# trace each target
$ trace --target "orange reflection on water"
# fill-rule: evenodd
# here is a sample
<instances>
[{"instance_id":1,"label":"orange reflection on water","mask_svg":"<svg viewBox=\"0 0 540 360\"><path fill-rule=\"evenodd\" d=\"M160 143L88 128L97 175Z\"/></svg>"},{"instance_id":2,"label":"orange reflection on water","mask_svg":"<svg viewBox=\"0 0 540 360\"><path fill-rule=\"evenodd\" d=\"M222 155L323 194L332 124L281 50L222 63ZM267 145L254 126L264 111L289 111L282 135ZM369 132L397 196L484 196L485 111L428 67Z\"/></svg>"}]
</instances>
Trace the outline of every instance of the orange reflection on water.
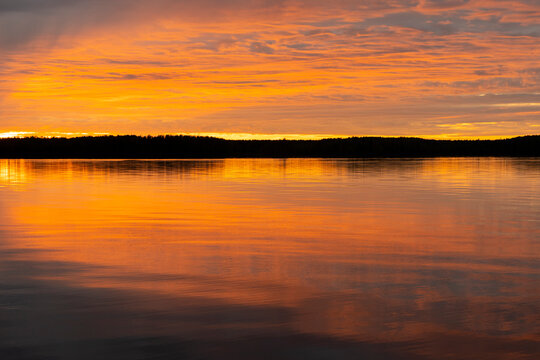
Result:
<instances>
[{"instance_id":1,"label":"orange reflection on water","mask_svg":"<svg viewBox=\"0 0 540 360\"><path fill-rule=\"evenodd\" d=\"M65 281L84 288L135 291L175 299L194 298L201 302L264 307L270 314L281 309L275 320L259 319L255 325L248 318L234 323L240 335L277 331L376 344L406 344L398 350L410 355L444 358L509 358L521 348L525 357L528 347L538 345L538 295L535 284L539 274L540 198L534 189L540 188L540 167L537 159L476 159L330 160L316 159L266 160L240 159L233 160L115 161L58 160L40 161L0 161L1 183L6 200L0 209L5 219L4 229L13 235L3 238L3 248L45 250L16 255L26 260L82 264L84 272L38 275L43 280ZM204 314L194 310L195 328L200 330L229 325L203 322ZM506 350L488 346L476 353L469 350L477 343L497 344L504 338ZM132 300L154 315L160 302ZM153 327L170 336L176 332L159 320ZM178 308L158 308L174 319ZM130 295L143 300L144 295Z\"/></svg>"}]
</instances>

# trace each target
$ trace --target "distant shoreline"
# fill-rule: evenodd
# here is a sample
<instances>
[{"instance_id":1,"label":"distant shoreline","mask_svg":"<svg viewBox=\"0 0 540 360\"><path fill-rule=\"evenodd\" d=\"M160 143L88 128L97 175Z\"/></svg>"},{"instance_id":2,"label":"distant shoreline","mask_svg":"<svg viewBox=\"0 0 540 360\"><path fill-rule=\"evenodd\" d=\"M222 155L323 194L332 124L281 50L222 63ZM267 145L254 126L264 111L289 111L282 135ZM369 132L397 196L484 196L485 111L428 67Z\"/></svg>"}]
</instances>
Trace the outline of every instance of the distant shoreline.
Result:
<instances>
[{"instance_id":1,"label":"distant shoreline","mask_svg":"<svg viewBox=\"0 0 540 360\"><path fill-rule=\"evenodd\" d=\"M80 137L70 138L42 138L36 137L0 139L0 158L9 159L58 159L62 158L83 159L166 159L237 158L315 158L414 157L540 157L540 135L532 135L496 140L435 140L407 137L396 137L392 138L372 137L333 138L317 140L229 140L212 137L188 136L146 136L120 135L115 136Z\"/></svg>"}]
</instances>

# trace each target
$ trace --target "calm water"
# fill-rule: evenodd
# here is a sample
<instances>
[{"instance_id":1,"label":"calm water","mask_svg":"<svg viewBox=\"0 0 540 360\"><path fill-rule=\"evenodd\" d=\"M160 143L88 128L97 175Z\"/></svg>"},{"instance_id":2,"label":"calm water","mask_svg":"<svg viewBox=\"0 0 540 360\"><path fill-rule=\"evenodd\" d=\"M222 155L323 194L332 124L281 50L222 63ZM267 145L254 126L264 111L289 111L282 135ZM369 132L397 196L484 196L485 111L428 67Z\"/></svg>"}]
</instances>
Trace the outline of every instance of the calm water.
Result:
<instances>
[{"instance_id":1,"label":"calm water","mask_svg":"<svg viewBox=\"0 0 540 360\"><path fill-rule=\"evenodd\" d=\"M0 160L0 359L439 359L540 359L540 159L443 159L383 160L256 160L162 161Z\"/></svg>"}]
</instances>

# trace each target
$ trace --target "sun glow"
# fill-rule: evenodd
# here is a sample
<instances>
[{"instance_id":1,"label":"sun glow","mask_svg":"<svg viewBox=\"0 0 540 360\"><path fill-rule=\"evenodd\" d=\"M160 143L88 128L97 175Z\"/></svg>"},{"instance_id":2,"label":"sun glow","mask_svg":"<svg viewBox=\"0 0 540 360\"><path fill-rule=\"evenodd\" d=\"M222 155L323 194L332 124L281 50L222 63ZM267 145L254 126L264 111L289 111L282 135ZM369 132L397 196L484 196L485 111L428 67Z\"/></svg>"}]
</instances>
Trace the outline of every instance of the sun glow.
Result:
<instances>
[{"instance_id":1,"label":"sun glow","mask_svg":"<svg viewBox=\"0 0 540 360\"><path fill-rule=\"evenodd\" d=\"M311 140L334 139L342 139L354 137L384 137L388 138L395 137L399 135L384 135L380 134L364 135L360 134L356 135L338 134L280 134L236 133L204 132L195 132L193 133L179 133L157 134L152 135L148 134L138 135L141 136L165 136L169 135L174 136L182 135L185 136L214 137L229 140ZM65 138L84 137L112 136L133 135L133 134L98 133L80 132L63 132L59 131L51 132L20 132L13 131L9 132L0 133L0 138L17 138L30 137L53 138L61 137ZM407 137L414 137L426 139L441 140L486 140L505 139L523 134L501 135L469 136L456 133L448 133L450 134L428 135L412 135ZM456 124L451 126L444 126L451 128L465 128L465 125Z\"/></svg>"},{"instance_id":2,"label":"sun glow","mask_svg":"<svg viewBox=\"0 0 540 360\"><path fill-rule=\"evenodd\" d=\"M0 82L1 119L0 128L3 137L20 136L71 136L105 134L209 134L232 139L262 139L367 136L418 136L430 138L498 138L535 133L538 129L539 86L537 21L540 8L531 2L503 3L492 0L478 2L446 2L440 7L407 1L383 2L376 7L335 5L323 2L265 2L256 6L225 2L215 5L211 13L175 2L163 7L136 0L128 11L120 12L114 7L100 2L92 5L101 22L86 22L86 8L78 3L66 10L70 17L60 11L44 14L41 26L34 26L32 14L21 12L6 15L14 18L13 23L25 25L27 43L5 31L0 37L2 52ZM464 14L452 10L458 3ZM490 124L482 126L462 126L474 123ZM81 24L70 23L75 17Z\"/></svg>"}]
</instances>

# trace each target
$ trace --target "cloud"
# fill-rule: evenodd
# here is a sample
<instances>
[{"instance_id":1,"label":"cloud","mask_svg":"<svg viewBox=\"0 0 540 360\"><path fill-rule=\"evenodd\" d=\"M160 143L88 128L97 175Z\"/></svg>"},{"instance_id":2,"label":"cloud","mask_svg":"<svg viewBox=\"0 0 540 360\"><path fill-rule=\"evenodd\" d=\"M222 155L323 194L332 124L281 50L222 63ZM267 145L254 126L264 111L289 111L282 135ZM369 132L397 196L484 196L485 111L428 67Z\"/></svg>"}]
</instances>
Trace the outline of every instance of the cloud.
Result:
<instances>
[{"instance_id":1,"label":"cloud","mask_svg":"<svg viewBox=\"0 0 540 360\"><path fill-rule=\"evenodd\" d=\"M205 20L220 21L234 13L246 10L269 12L277 11L281 5L282 1L251 0L246 7L244 1L236 0L221 1L215 0L202 0L195 2L188 0L155 0L150 2L143 0L43 0L39 1L25 0L0 0L0 49L10 49L25 45L37 39L43 39L50 43L55 41L63 35L74 35L84 31L94 31L106 26L116 27L125 24L133 26L134 23L152 22L162 18L169 18L187 21L194 21Z\"/></svg>"},{"instance_id":2,"label":"cloud","mask_svg":"<svg viewBox=\"0 0 540 360\"><path fill-rule=\"evenodd\" d=\"M438 15L425 14L417 11L409 11L388 14L383 16L364 20L358 24L365 27L376 26L382 26L407 28L435 34L440 36L463 33L479 33L494 32L502 35L515 36L523 36L540 37L540 24L536 23L530 24L523 24L516 22L506 22L502 20L502 16L492 16L487 19L469 18L471 14L467 12L460 11Z\"/></svg>"},{"instance_id":3,"label":"cloud","mask_svg":"<svg viewBox=\"0 0 540 360\"><path fill-rule=\"evenodd\" d=\"M540 93L540 73L534 53L540 32L536 15L540 13L540 6L536 1L479 0L335 0L198 0L0 0L0 96L3 100L0 129L15 130L53 128L64 131L150 131L157 133L189 125L191 130L295 133L319 131L327 133L335 126L340 132L355 134L369 130L376 122L378 131L394 129L419 133L424 128L434 129L430 122L453 116L461 123L473 122L475 116L485 122L488 109L495 116L522 119L538 123L536 110L530 106L484 106L486 99L477 95L488 93ZM441 103L440 97L457 95L462 103Z\"/></svg>"},{"instance_id":4,"label":"cloud","mask_svg":"<svg viewBox=\"0 0 540 360\"><path fill-rule=\"evenodd\" d=\"M527 74L536 75L540 75L540 67L530 67L532 68L527 68L522 70L521 72Z\"/></svg>"},{"instance_id":5,"label":"cloud","mask_svg":"<svg viewBox=\"0 0 540 360\"><path fill-rule=\"evenodd\" d=\"M293 28L295 24L308 25L313 29L305 29L312 35L333 32L337 29L349 26L345 31L357 34L368 28L377 26L389 28L396 27L414 29L439 35L492 32L513 36L540 36L540 26L537 22L525 23L503 20L504 12L482 8L472 8L468 0L389 0L384 1L366 0L339 0L330 2L319 0L248 0L200 0L195 2L190 0L155 0L151 2L143 0L0 0L0 49L8 50L30 44L38 38L50 46L63 36L72 36L88 31L100 31L108 27L131 27L138 24L155 24L161 19L189 22L200 22L212 24L238 19L270 19L289 22ZM210 49L218 49L226 44L226 38L220 43L206 45ZM482 11L495 12L491 17L474 17ZM524 0L520 2L534 8L537 2ZM365 19L352 26L350 19L359 17ZM465 9L446 12L460 6ZM316 19L308 22L301 17ZM421 11L428 8L428 14ZM432 13L433 9L443 11ZM329 15L320 17L325 13Z\"/></svg>"},{"instance_id":6,"label":"cloud","mask_svg":"<svg viewBox=\"0 0 540 360\"><path fill-rule=\"evenodd\" d=\"M255 53L268 54L272 54L274 53L274 49L265 44L261 42L252 42L249 47L250 51Z\"/></svg>"},{"instance_id":7,"label":"cloud","mask_svg":"<svg viewBox=\"0 0 540 360\"><path fill-rule=\"evenodd\" d=\"M174 74L160 73L148 73L142 74L124 73L110 72L103 75L84 75L78 74L73 76L82 79L109 80L143 80L147 81L164 80L168 80L173 79L176 77Z\"/></svg>"},{"instance_id":8,"label":"cloud","mask_svg":"<svg viewBox=\"0 0 540 360\"><path fill-rule=\"evenodd\" d=\"M212 33L206 33L198 36L190 38L189 42L193 48L203 49L215 51L219 51L225 48L230 47L244 40L252 37L252 35L240 34L234 34Z\"/></svg>"},{"instance_id":9,"label":"cloud","mask_svg":"<svg viewBox=\"0 0 540 360\"><path fill-rule=\"evenodd\" d=\"M424 0L422 5L424 6L421 6L425 8L440 9L445 9L459 7L467 4L471 1L469 0Z\"/></svg>"},{"instance_id":10,"label":"cloud","mask_svg":"<svg viewBox=\"0 0 540 360\"><path fill-rule=\"evenodd\" d=\"M519 88L524 86L523 79L518 77L517 78L499 77L495 77L488 79L482 79L470 81L456 81L449 84L449 86L457 88L489 89L492 88Z\"/></svg>"},{"instance_id":11,"label":"cloud","mask_svg":"<svg viewBox=\"0 0 540 360\"><path fill-rule=\"evenodd\" d=\"M0 0L0 49L8 50L29 44L36 40L44 40L50 44L56 41L63 36L73 36L86 31L94 31L107 27L130 26L147 23L154 24L161 19L166 19L191 23L207 23L212 24L229 21L233 19L281 19L324 12L342 14L348 12L370 12L394 9L410 8L417 5L417 0L338 0L331 2L320 0L157 0L150 1L141 0ZM326 23L330 26L334 25L331 19L323 19L317 26L322 26Z\"/></svg>"},{"instance_id":12,"label":"cloud","mask_svg":"<svg viewBox=\"0 0 540 360\"><path fill-rule=\"evenodd\" d=\"M310 50L314 48L312 44L306 43L295 43L291 44L286 44L283 46L297 50Z\"/></svg>"}]
</instances>

